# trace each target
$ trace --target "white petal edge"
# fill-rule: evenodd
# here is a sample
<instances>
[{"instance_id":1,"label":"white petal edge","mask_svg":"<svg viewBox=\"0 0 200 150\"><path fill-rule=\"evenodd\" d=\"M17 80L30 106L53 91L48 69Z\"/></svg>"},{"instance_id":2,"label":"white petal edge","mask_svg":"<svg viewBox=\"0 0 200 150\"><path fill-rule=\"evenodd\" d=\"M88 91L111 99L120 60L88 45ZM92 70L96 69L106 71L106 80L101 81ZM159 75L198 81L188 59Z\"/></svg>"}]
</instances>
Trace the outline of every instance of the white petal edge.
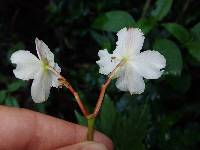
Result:
<instances>
[{"instance_id":1,"label":"white petal edge","mask_svg":"<svg viewBox=\"0 0 200 150\"><path fill-rule=\"evenodd\" d=\"M35 75L31 88L31 94L32 98L35 103L41 103L47 100L49 96L52 83L51 78L48 72L44 72L42 69Z\"/></svg>"},{"instance_id":2,"label":"white petal edge","mask_svg":"<svg viewBox=\"0 0 200 150\"><path fill-rule=\"evenodd\" d=\"M41 66L40 60L34 55L28 51L24 50L18 50L12 54L10 59L13 64L16 64L16 69L13 70L14 75L18 78L24 80L26 80L33 79L36 73L40 70Z\"/></svg>"},{"instance_id":3,"label":"white petal edge","mask_svg":"<svg viewBox=\"0 0 200 150\"><path fill-rule=\"evenodd\" d=\"M117 78L116 87L122 91L128 91L132 94L139 94L143 93L145 88L145 84L143 79L142 76L141 76L135 71L133 66L129 64L127 64L123 69L121 72L121 73L118 79Z\"/></svg>"},{"instance_id":4,"label":"white petal edge","mask_svg":"<svg viewBox=\"0 0 200 150\"><path fill-rule=\"evenodd\" d=\"M35 41L37 53L40 60L45 61L47 60L49 65L52 67L54 67L54 55L50 50L46 44L41 40L40 41L37 37L35 40Z\"/></svg>"},{"instance_id":5,"label":"white petal edge","mask_svg":"<svg viewBox=\"0 0 200 150\"><path fill-rule=\"evenodd\" d=\"M118 39L119 40L115 43L117 44L116 48L113 53L114 54L119 55L123 57L124 56L138 54L142 48L143 46L144 40L145 38L143 32L138 28L123 28L117 33Z\"/></svg>"},{"instance_id":6,"label":"white petal edge","mask_svg":"<svg viewBox=\"0 0 200 150\"><path fill-rule=\"evenodd\" d=\"M106 75L107 75L111 72L113 71L117 64L116 62L112 61L112 55L108 53L108 52L105 48L104 50L100 50L98 53L98 55L100 58L100 60L95 62L99 65L99 68L100 66L99 73Z\"/></svg>"},{"instance_id":7,"label":"white petal edge","mask_svg":"<svg viewBox=\"0 0 200 150\"><path fill-rule=\"evenodd\" d=\"M56 76L53 72L49 71L51 77L52 83L52 87L54 87L58 88L59 85L58 76ZM61 70L61 69L58 65L56 62L54 68L56 72L60 74Z\"/></svg>"},{"instance_id":8,"label":"white petal edge","mask_svg":"<svg viewBox=\"0 0 200 150\"><path fill-rule=\"evenodd\" d=\"M162 69L166 66L166 61L165 57L158 52L159 51L148 50L141 53L133 58L132 64L133 64L136 71L142 76L147 79L157 79L162 75L163 71Z\"/></svg>"}]
</instances>

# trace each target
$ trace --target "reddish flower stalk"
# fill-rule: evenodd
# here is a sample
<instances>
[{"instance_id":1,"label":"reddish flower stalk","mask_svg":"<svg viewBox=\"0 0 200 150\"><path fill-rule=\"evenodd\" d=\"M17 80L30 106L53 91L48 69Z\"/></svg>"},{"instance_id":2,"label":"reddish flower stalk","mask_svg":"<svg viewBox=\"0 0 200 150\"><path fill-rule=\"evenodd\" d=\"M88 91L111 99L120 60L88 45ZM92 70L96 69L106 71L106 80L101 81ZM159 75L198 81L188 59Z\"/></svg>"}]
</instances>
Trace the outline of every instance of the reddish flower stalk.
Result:
<instances>
[{"instance_id":1,"label":"reddish flower stalk","mask_svg":"<svg viewBox=\"0 0 200 150\"><path fill-rule=\"evenodd\" d=\"M85 118L87 118L87 117L89 114L87 110L83 104L78 94L69 83L66 82L64 85L65 87L69 89L69 90L74 96L76 100L76 102L77 102L79 107Z\"/></svg>"},{"instance_id":2,"label":"reddish flower stalk","mask_svg":"<svg viewBox=\"0 0 200 150\"><path fill-rule=\"evenodd\" d=\"M97 116L99 112L104 98L105 92L110 82L115 75L115 74L119 68L120 67L124 64L124 63L123 59L115 68L109 75L107 80L106 81L102 86L100 91L99 98L98 98L96 106L93 113L94 118L96 118L96 116Z\"/></svg>"},{"instance_id":3,"label":"reddish flower stalk","mask_svg":"<svg viewBox=\"0 0 200 150\"><path fill-rule=\"evenodd\" d=\"M84 116L87 120L88 121L88 125L87 140L89 141L93 141L94 129L95 120L100 110L104 97L106 89L112 79L115 75L115 74L120 67L124 64L124 61L122 60L109 75L107 80L106 81L102 86L100 92L97 102L96 106L93 113L91 114L89 114L87 110L84 106L78 94L64 77L57 73L53 68L48 68L57 75L61 86L65 86L74 96L78 105L82 112Z\"/></svg>"},{"instance_id":4,"label":"reddish flower stalk","mask_svg":"<svg viewBox=\"0 0 200 150\"><path fill-rule=\"evenodd\" d=\"M121 67L123 65L124 61L122 60L109 75L108 78L104 84L102 85L98 99L93 113L91 114L89 114L87 110L81 100L78 94L66 79L61 75L56 72L53 68L49 68L49 70L50 70L58 76L60 84L63 86L64 86L73 94L75 98L77 103L78 103L79 107L85 118L88 118L89 115L92 115L94 119L95 118L96 118L99 112L104 98L105 92L110 82L117 71L119 67Z\"/></svg>"},{"instance_id":5,"label":"reddish flower stalk","mask_svg":"<svg viewBox=\"0 0 200 150\"><path fill-rule=\"evenodd\" d=\"M48 69L53 72L53 73L57 75L59 81L61 86L65 86L74 96L76 101L77 102L79 107L85 118L87 118L87 117L89 114L87 110L83 104L78 94L71 85L63 76L58 73L52 68L49 67Z\"/></svg>"}]
</instances>

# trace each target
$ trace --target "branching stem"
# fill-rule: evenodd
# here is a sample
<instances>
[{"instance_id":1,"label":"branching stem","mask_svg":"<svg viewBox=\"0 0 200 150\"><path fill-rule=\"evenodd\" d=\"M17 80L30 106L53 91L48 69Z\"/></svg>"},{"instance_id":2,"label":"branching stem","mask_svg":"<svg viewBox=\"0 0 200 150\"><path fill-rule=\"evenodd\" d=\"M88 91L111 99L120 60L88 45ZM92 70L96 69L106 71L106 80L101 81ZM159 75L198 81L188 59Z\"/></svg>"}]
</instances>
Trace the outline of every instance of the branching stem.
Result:
<instances>
[{"instance_id":1,"label":"branching stem","mask_svg":"<svg viewBox=\"0 0 200 150\"><path fill-rule=\"evenodd\" d=\"M87 117L89 114L87 110L83 104L78 94L68 81L61 75L55 70L53 68L49 67L47 68L51 71L57 76L61 86L65 86L74 96L76 101L77 102L79 107L85 118L87 118Z\"/></svg>"},{"instance_id":2,"label":"branching stem","mask_svg":"<svg viewBox=\"0 0 200 150\"><path fill-rule=\"evenodd\" d=\"M120 67L124 64L126 60L122 60L109 75L107 80L106 81L102 86L100 92L95 108L92 114L89 114L87 110L84 106L78 94L66 79L61 75L54 69L50 67L47 68L51 71L57 76L61 86L65 86L74 96L78 105L84 116L87 119L88 123L87 140L92 142L94 134L94 130L95 120L100 110L104 97L106 89Z\"/></svg>"},{"instance_id":3,"label":"branching stem","mask_svg":"<svg viewBox=\"0 0 200 150\"><path fill-rule=\"evenodd\" d=\"M107 80L106 81L102 86L100 92L99 97L97 101L97 103L94 110L93 115L95 117L95 119L98 114L102 104L104 98L105 92L110 82L115 75L118 70L125 62L123 59L115 68L109 75Z\"/></svg>"}]
</instances>

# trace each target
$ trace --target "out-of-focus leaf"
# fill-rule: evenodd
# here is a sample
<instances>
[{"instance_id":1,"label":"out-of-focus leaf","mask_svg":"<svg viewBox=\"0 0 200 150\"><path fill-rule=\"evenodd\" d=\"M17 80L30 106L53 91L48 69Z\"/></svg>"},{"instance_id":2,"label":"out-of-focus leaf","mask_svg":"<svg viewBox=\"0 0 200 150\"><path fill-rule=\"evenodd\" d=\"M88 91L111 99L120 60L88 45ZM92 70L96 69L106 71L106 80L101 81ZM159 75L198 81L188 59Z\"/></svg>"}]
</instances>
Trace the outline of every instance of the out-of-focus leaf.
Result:
<instances>
[{"instance_id":1,"label":"out-of-focus leaf","mask_svg":"<svg viewBox=\"0 0 200 150\"><path fill-rule=\"evenodd\" d=\"M162 20L169 12L171 8L173 1L174 0L157 0L156 3L156 8L152 11L151 15L152 13L152 17L153 16L158 20Z\"/></svg>"},{"instance_id":2,"label":"out-of-focus leaf","mask_svg":"<svg viewBox=\"0 0 200 150\"><path fill-rule=\"evenodd\" d=\"M164 73L167 75L179 75L181 74L183 62L182 61L182 56L180 50L176 44L172 41L165 39L156 39L156 40L153 47L155 51L156 50L159 51L165 57L166 61L166 67Z\"/></svg>"},{"instance_id":3,"label":"out-of-focus leaf","mask_svg":"<svg viewBox=\"0 0 200 150\"><path fill-rule=\"evenodd\" d=\"M5 99L5 100L4 104L8 106L19 107L19 105L17 99L13 97L9 96Z\"/></svg>"},{"instance_id":4,"label":"out-of-focus leaf","mask_svg":"<svg viewBox=\"0 0 200 150\"><path fill-rule=\"evenodd\" d=\"M143 142L147 133L146 133L148 128L149 120L149 107L148 103L144 103L134 100L130 96L124 95L126 96L121 99L124 100L129 101L129 105L127 107L122 113L117 112L117 111L113 103L107 95L102 106L102 110L100 114L99 118L97 121L97 129L105 133L111 137L114 143L115 147L116 150L127 150L131 148L133 149L137 149L141 150L145 149ZM127 135L132 135L128 137L127 136Z\"/></svg>"},{"instance_id":5,"label":"out-of-focus leaf","mask_svg":"<svg viewBox=\"0 0 200 150\"><path fill-rule=\"evenodd\" d=\"M174 23L166 23L162 25L166 28L166 30L172 34L173 36L179 40L179 42L184 43L188 41L190 37L190 35L186 28L185 28L181 25Z\"/></svg>"},{"instance_id":6,"label":"out-of-focus leaf","mask_svg":"<svg viewBox=\"0 0 200 150\"><path fill-rule=\"evenodd\" d=\"M191 56L200 62L200 43L198 42L188 42L186 45L187 48Z\"/></svg>"},{"instance_id":7,"label":"out-of-focus leaf","mask_svg":"<svg viewBox=\"0 0 200 150\"><path fill-rule=\"evenodd\" d=\"M147 18L143 18L138 21L136 26L139 28L146 34L150 32L156 24L156 21L154 17L151 17Z\"/></svg>"},{"instance_id":8,"label":"out-of-focus leaf","mask_svg":"<svg viewBox=\"0 0 200 150\"><path fill-rule=\"evenodd\" d=\"M42 113L46 113L46 104L44 103L34 103L34 106L37 111Z\"/></svg>"},{"instance_id":9,"label":"out-of-focus leaf","mask_svg":"<svg viewBox=\"0 0 200 150\"><path fill-rule=\"evenodd\" d=\"M145 150L145 146L143 142L147 133L147 131L149 123L149 105L147 100L145 103L141 103L141 102L135 100L131 100L128 106L129 107L126 112L127 113L124 112L126 115L121 116L117 118L116 127L115 126L116 131L115 131L113 139L117 141L122 141L117 144L118 149L123 150L130 149L130 147L133 149L141 150ZM128 137L127 136L127 135L132 135ZM127 144L122 144L125 143Z\"/></svg>"},{"instance_id":10,"label":"out-of-focus leaf","mask_svg":"<svg viewBox=\"0 0 200 150\"><path fill-rule=\"evenodd\" d=\"M196 24L191 30L191 31L193 38L194 41L200 41L200 22Z\"/></svg>"},{"instance_id":11,"label":"out-of-focus leaf","mask_svg":"<svg viewBox=\"0 0 200 150\"><path fill-rule=\"evenodd\" d=\"M99 34L97 32L93 31L91 33L92 36L97 42L101 47L101 48L110 50L111 48L111 43L107 37Z\"/></svg>"},{"instance_id":12,"label":"out-of-focus leaf","mask_svg":"<svg viewBox=\"0 0 200 150\"><path fill-rule=\"evenodd\" d=\"M113 127L113 126L115 123L117 113L113 103L108 96L109 95L105 95L105 96L101 112L100 117L100 128L106 135L110 136L112 135ZM109 121L109 125L108 123Z\"/></svg>"},{"instance_id":13,"label":"out-of-focus leaf","mask_svg":"<svg viewBox=\"0 0 200 150\"><path fill-rule=\"evenodd\" d=\"M77 121L80 125L87 126L87 121L80 113L75 110L75 114Z\"/></svg>"},{"instance_id":14,"label":"out-of-focus leaf","mask_svg":"<svg viewBox=\"0 0 200 150\"><path fill-rule=\"evenodd\" d=\"M104 31L118 32L121 29L125 27L131 27L135 26L135 22L132 16L128 13L124 11L120 11L120 10L118 11L113 11L107 12L97 17L94 21L92 25L93 28L98 29Z\"/></svg>"},{"instance_id":15,"label":"out-of-focus leaf","mask_svg":"<svg viewBox=\"0 0 200 150\"><path fill-rule=\"evenodd\" d=\"M194 149L194 150L197 149L200 138L200 135L198 134L196 134L200 132L200 129L198 123L194 123L187 126L183 129L181 128L177 128L174 130L169 130L168 134L166 136L166 132L164 138L160 137L158 138L159 142L158 142L161 148L161 149L165 150L174 149L179 149L183 150ZM194 136L195 135L197 136Z\"/></svg>"},{"instance_id":16,"label":"out-of-focus leaf","mask_svg":"<svg viewBox=\"0 0 200 150\"><path fill-rule=\"evenodd\" d=\"M14 82L10 84L9 84L7 88L9 92L14 92L18 90L19 88L27 86L26 85L26 83L25 82L21 80L18 80Z\"/></svg>"},{"instance_id":17,"label":"out-of-focus leaf","mask_svg":"<svg viewBox=\"0 0 200 150\"><path fill-rule=\"evenodd\" d=\"M20 41L18 42L10 48L12 49L13 50L25 49L25 44L22 42Z\"/></svg>"},{"instance_id":18,"label":"out-of-focus leaf","mask_svg":"<svg viewBox=\"0 0 200 150\"><path fill-rule=\"evenodd\" d=\"M116 107L119 112L123 112L126 108L127 110L128 103L129 105L130 100L137 100L133 98L134 97L129 94L125 94L120 98L121 99L117 101L116 106Z\"/></svg>"},{"instance_id":19,"label":"out-of-focus leaf","mask_svg":"<svg viewBox=\"0 0 200 150\"><path fill-rule=\"evenodd\" d=\"M1 90L0 93L0 104L3 103L5 98L6 98L6 94L7 94L6 90Z\"/></svg>"},{"instance_id":20,"label":"out-of-focus leaf","mask_svg":"<svg viewBox=\"0 0 200 150\"><path fill-rule=\"evenodd\" d=\"M190 75L186 74L181 75L183 76L178 77L174 76L167 79L167 81L171 86L173 89L182 93L184 93L188 91L190 87L191 83L191 79Z\"/></svg>"},{"instance_id":21,"label":"out-of-focus leaf","mask_svg":"<svg viewBox=\"0 0 200 150\"><path fill-rule=\"evenodd\" d=\"M54 2L50 2L48 6L47 7L47 11L49 11L49 13L56 14L59 10L58 4L57 6Z\"/></svg>"}]
</instances>

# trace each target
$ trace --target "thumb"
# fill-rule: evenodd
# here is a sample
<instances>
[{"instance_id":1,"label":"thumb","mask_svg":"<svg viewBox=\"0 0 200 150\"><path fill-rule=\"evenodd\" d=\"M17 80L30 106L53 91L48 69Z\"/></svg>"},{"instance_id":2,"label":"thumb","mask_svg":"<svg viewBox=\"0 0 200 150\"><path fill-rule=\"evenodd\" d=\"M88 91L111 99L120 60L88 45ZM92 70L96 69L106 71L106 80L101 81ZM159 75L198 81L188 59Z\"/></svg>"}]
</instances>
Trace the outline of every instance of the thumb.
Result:
<instances>
[{"instance_id":1,"label":"thumb","mask_svg":"<svg viewBox=\"0 0 200 150\"><path fill-rule=\"evenodd\" d=\"M103 144L95 142L82 142L84 143L80 143L68 146L67 147L63 147L56 150L108 150Z\"/></svg>"}]
</instances>

